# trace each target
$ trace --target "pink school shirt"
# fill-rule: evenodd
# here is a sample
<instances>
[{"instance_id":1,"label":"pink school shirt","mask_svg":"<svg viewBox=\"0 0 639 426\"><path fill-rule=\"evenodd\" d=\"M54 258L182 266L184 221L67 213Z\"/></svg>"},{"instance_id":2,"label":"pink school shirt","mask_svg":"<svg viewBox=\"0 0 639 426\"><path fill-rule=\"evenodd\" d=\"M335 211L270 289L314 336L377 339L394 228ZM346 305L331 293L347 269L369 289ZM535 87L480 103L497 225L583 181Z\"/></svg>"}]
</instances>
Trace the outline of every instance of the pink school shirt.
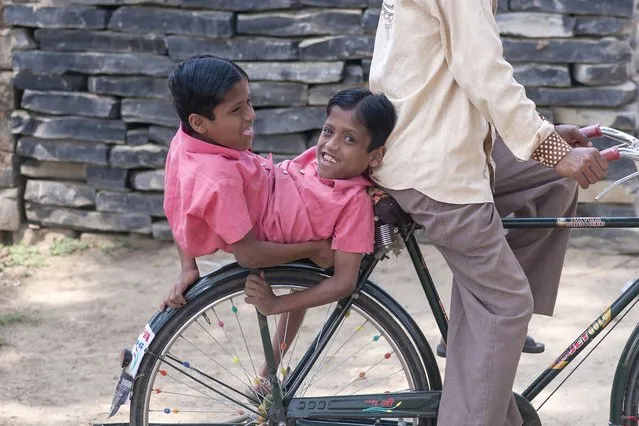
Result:
<instances>
[{"instance_id":1,"label":"pink school shirt","mask_svg":"<svg viewBox=\"0 0 639 426\"><path fill-rule=\"evenodd\" d=\"M175 239L185 252L194 257L211 254L220 249L232 253L231 245L239 241L252 229L259 240L281 243L294 243L331 238L333 250L356 253L368 253L373 251L374 228L372 203L365 190L372 183L363 177L341 180L321 179L317 173L316 152L314 147L292 160L276 164L249 151L238 151L204 142L190 136L180 128L171 143L165 166L165 192L164 209Z\"/></svg>"}]
</instances>

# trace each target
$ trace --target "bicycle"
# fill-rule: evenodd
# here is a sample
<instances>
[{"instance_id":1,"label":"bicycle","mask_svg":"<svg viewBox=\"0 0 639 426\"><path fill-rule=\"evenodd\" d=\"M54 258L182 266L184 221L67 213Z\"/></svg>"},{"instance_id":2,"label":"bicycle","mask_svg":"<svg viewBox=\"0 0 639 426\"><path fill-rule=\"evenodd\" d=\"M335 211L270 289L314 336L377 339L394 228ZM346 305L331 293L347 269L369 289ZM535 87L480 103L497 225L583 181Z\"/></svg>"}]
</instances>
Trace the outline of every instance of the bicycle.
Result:
<instances>
[{"instance_id":1,"label":"bicycle","mask_svg":"<svg viewBox=\"0 0 639 426\"><path fill-rule=\"evenodd\" d=\"M417 242L415 231L420 227L389 198L376 205L375 252L364 257L355 292L339 302L307 311L304 328L293 336L287 334L290 316L285 313L275 325L276 346L274 351L269 321L251 306L243 304L243 287L249 271L233 262L199 279L186 293L187 304L179 310L168 309L153 316L138 338L132 351L122 351L122 371L109 415L113 415L131 396L130 425L153 425L160 419L167 419L174 424L248 425L265 424L312 426L351 426L369 424L388 426L404 426L408 424L435 425L442 386L439 370L430 345L410 315L382 289L369 280L372 271L388 254L406 248L442 337L447 335L447 316ZM639 282L638 278L565 349L552 365L548 368L516 398L525 426L542 425L531 401L545 388L622 313L627 313L639 300ZM609 424L615 426L639 425L639 324L631 334L623 350L612 385ZM570 228L639 227L639 217L568 217L564 218L506 218L501 221L506 229L563 227ZM277 291L296 291L317 284L332 273L305 261L265 269L267 282ZM624 157L639 161L639 139L609 127L591 126L581 130L589 137L606 136L622 143L601 152L610 162ZM261 350L268 372L265 380L257 371L255 354ZM635 172L615 182L596 198L601 198L613 187L639 175ZM257 318L258 328L242 326L245 318ZM319 332L311 339L308 327L319 326ZM299 345L308 347L298 357L293 356ZM227 381L219 379L224 373L231 377ZM239 343L233 343L231 337L238 337Z\"/></svg>"}]
</instances>

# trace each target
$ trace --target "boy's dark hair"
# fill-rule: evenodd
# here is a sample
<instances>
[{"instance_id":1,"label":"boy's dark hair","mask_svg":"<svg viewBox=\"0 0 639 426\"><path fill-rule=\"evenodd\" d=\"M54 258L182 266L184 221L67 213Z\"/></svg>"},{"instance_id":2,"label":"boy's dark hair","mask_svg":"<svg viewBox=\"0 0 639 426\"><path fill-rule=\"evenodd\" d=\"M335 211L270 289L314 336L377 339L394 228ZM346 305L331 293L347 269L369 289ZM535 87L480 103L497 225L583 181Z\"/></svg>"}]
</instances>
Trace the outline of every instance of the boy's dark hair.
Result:
<instances>
[{"instance_id":1,"label":"boy's dark hair","mask_svg":"<svg viewBox=\"0 0 639 426\"><path fill-rule=\"evenodd\" d=\"M184 128L189 132L193 132L188 120L189 116L194 113L204 116L210 119L215 119L213 109L220 104L227 92L238 82L244 79L248 81L248 76L243 69L231 61L211 55L198 55L181 62L168 78L168 84L172 97L175 110Z\"/></svg>"},{"instance_id":2,"label":"boy's dark hair","mask_svg":"<svg viewBox=\"0 0 639 426\"><path fill-rule=\"evenodd\" d=\"M370 90L363 88L349 88L341 91L334 95L330 100L327 107L327 116L335 106L345 110L351 110L356 109L355 114L360 123L365 126L369 133L371 138L371 142L368 148L368 152L383 146L390 135L396 123L396 112L394 107L388 98L383 94L374 94Z\"/></svg>"}]
</instances>

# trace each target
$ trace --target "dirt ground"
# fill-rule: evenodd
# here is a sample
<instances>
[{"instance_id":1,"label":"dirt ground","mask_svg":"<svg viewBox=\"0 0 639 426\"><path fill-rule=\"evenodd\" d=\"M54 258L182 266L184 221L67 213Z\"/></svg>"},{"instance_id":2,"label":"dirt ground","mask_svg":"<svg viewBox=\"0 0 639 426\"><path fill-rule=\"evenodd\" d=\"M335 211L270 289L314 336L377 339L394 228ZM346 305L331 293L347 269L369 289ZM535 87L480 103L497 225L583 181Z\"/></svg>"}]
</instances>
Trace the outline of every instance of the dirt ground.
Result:
<instances>
[{"instance_id":1,"label":"dirt ground","mask_svg":"<svg viewBox=\"0 0 639 426\"><path fill-rule=\"evenodd\" d=\"M131 347L144 324L148 321L177 272L178 265L172 245L145 240L128 240L124 243L111 241L87 244L54 244L53 251L63 255L51 256L52 245L38 245L38 253L24 249L12 252L14 266L5 264L0 276L0 424L13 426L32 425L70 426L107 423L107 414L119 372L118 354L121 347ZM539 355L523 355L515 389L521 391L617 296L625 283L639 274L639 257L612 255L574 248L569 251L556 314L554 318L534 317L530 334L547 345L546 353ZM639 319L639 313L631 312L626 318L543 408L540 413L544 425L607 425L610 388L616 363L627 336ZM437 330L407 256L403 254L398 258L383 262L374 273L374 280L381 284L413 314L434 347L438 341ZM450 273L438 253L431 246L423 246L425 256L441 295L447 304L450 285ZM228 256L212 256L200 264L205 273L231 260ZM127 422L128 409L124 409L109 422ZM549 392L544 392L535 403L537 407Z\"/></svg>"}]
</instances>

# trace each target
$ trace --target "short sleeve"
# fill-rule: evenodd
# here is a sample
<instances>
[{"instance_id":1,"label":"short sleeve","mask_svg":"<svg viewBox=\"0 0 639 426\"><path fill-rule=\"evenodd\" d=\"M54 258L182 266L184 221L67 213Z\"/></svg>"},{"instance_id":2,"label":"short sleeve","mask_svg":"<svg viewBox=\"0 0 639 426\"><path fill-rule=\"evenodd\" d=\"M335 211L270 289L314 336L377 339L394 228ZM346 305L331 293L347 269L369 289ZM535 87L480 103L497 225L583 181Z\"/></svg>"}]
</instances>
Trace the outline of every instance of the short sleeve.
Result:
<instances>
[{"instance_id":1,"label":"short sleeve","mask_svg":"<svg viewBox=\"0 0 639 426\"><path fill-rule=\"evenodd\" d=\"M244 194L242 182L238 180L226 180L222 182L218 182L210 189L206 195L206 200L203 200L200 215L214 233L228 245L234 244L246 236L253 226L249 212L247 202Z\"/></svg>"},{"instance_id":2,"label":"short sleeve","mask_svg":"<svg viewBox=\"0 0 639 426\"><path fill-rule=\"evenodd\" d=\"M374 246L374 221L372 201L365 191L361 191L355 196L351 198L343 209L336 223L333 235L332 246L333 250L337 250L352 253L369 253L373 252Z\"/></svg>"}]
</instances>

